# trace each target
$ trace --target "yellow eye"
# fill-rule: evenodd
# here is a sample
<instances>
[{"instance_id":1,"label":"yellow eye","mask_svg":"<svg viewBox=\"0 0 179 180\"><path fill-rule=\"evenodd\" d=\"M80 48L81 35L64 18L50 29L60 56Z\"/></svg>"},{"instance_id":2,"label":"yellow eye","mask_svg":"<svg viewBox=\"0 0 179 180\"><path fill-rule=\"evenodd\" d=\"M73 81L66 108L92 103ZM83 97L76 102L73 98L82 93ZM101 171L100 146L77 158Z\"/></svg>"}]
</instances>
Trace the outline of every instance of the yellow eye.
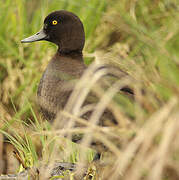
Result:
<instances>
[{"instance_id":1,"label":"yellow eye","mask_svg":"<svg viewBox=\"0 0 179 180\"><path fill-rule=\"evenodd\" d=\"M55 20L53 20L52 23L54 25L56 25L58 22Z\"/></svg>"}]
</instances>

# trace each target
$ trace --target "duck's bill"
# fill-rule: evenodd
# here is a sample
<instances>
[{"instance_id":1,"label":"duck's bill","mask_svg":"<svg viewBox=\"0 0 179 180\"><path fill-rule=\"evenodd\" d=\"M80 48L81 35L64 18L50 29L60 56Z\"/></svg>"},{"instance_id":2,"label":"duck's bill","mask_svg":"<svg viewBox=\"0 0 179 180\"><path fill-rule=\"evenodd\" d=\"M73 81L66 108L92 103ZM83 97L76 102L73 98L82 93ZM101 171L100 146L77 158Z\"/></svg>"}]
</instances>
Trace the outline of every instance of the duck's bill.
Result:
<instances>
[{"instance_id":1,"label":"duck's bill","mask_svg":"<svg viewBox=\"0 0 179 180\"><path fill-rule=\"evenodd\" d=\"M46 40L48 38L47 35L43 30L44 29L41 30L37 33L33 35L22 40L21 39L21 43L26 43L38 41L42 40Z\"/></svg>"}]
</instances>

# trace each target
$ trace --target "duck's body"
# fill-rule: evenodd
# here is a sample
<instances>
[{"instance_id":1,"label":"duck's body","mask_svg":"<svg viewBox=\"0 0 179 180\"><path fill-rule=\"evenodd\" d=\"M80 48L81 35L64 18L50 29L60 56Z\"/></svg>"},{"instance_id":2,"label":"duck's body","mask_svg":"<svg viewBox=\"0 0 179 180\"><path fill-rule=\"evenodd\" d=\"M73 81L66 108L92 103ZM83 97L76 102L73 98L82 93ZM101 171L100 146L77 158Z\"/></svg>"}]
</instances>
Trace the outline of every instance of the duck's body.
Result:
<instances>
[{"instance_id":1,"label":"duck's body","mask_svg":"<svg viewBox=\"0 0 179 180\"><path fill-rule=\"evenodd\" d=\"M31 42L43 40L49 41L54 43L59 47L55 55L51 60L46 69L40 81L38 88L37 97L37 101L40 106L43 116L48 120L54 120L58 111L62 109L66 103L69 96L74 86L75 79L79 79L83 72L85 68L82 52L84 46L85 40L84 28L82 23L78 17L72 13L64 10L56 11L51 13L45 18L44 23L43 29L39 32L32 36L21 41L24 42Z\"/></svg>"},{"instance_id":2,"label":"duck's body","mask_svg":"<svg viewBox=\"0 0 179 180\"><path fill-rule=\"evenodd\" d=\"M52 120L55 118L58 111L63 108L66 103L71 92L74 86L76 79L79 79L83 72L85 68L85 66L83 62L83 59L82 54L77 53L67 54L62 55L58 52L57 52L48 65L40 81L37 94L38 99L37 101L41 108L41 111L45 119Z\"/></svg>"}]
</instances>

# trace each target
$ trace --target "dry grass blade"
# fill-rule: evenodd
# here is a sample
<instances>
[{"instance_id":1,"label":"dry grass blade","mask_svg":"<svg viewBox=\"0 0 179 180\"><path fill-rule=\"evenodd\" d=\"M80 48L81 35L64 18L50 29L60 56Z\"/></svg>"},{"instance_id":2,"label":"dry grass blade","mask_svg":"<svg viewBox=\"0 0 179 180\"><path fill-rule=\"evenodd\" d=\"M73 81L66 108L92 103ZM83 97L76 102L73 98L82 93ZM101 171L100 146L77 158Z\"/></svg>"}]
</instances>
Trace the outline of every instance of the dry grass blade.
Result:
<instances>
[{"instance_id":1,"label":"dry grass blade","mask_svg":"<svg viewBox=\"0 0 179 180\"><path fill-rule=\"evenodd\" d=\"M80 80L76 85L64 109L66 111L73 114L73 115L78 116L82 113L81 112L82 105L85 101L90 91L97 81L101 78L106 75L112 75L116 77L121 78L125 76L127 76L127 74L117 68L111 67L109 65L97 63L95 62L91 64L85 72ZM61 124L61 127L68 128L73 127L74 123L74 121L73 119L66 121L65 119L65 126L64 126L62 119L60 116L60 112L54 123L54 127L57 128L60 126L59 124L61 123L58 122L62 122Z\"/></svg>"},{"instance_id":2,"label":"dry grass blade","mask_svg":"<svg viewBox=\"0 0 179 180\"><path fill-rule=\"evenodd\" d=\"M86 146L88 146L90 143L92 139L92 135L94 131L93 125L99 124L100 118L108 105L112 99L115 94L120 91L121 88L129 84L129 80L128 78L124 78L117 81L117 82L113 84L101 98L99 102L97 104L90 118L89 119L89 123L93 124L92 125L91 127L91 131L90 133L86 133L83 139L82 144Z\"/></svg>"},{"instance_id":3,"label":"dry grass blade","mask_svg":"<svg viewBox=\"0 0 179 180\"><path fill-rule=\"evenodd\" d=\"M59 131L61 135L65 133L70 137L72 132L80 131L85 134L81 144L83 146L87 146L91 143L92 139L92 135L107 147L117 156L119 155L119 150L116 145L111 142L108 138L103 135L105 135L104 131L95 131L99 128L95 125L97 125L103 113L107 107L109 103L115 95L117 93L121 90L120 89L128 85L132 82L132 78L131 78L125 73L118 68L112 67L110 65L102 64L94 62L88 68L85 72L82 77L76 85L71 95L63 112L59 113L54 123L54 128L64 127ZM103 94L99 101L96 105L92 104L88 105L86 108L82 106L91 90L91 89L95 87L96 82L100 81L102 77L109 75L111 75L120 79L115 81L111 87L106 90ZM72 128L76 121L76 116L79 116L91 109L93 110L92 114L87 124L87 128ZM71 118L64 117L64 113L71 114ZM80 163L77 169L80 169ZM85 159L84 161L82 164L85 164ZM99 130L103 128L101 127ZM84 172L79 172L82 173Z\"/></svg>"},{"instance_id":4,"label":"dry grass blade","mask_svg":"<svg viewBox=\"0 0 179 180\"><path fill-rule=\"evenodd\" d=\"M80 113L79 109L84 101L87 95L90 90L90 86L94 85L92 84L94 83L90 84L87 83L91 76L93 76L94 72L97 71L97 70L100 66L95 63L94 63L86 70L81 79L76 85L66 105L64 109L68 112L74 114L73 111L74 106L76 108L75 113L77 115ZM60 120L62 122L60 114L60 111L59 114L54 122L54 127L57 128L61 125L59 125ZM65 127L68 128L72 127L74 123L73 120L71 120L66 123ZM102 75L106 72L106 69L104 73L103 71L102 74L95 80L97 81L100 77ZM87 91L82 94L81 92L84 88L85 90L85 91ZM62 124L62 128L64 126L63 122ZM78 101L78 105L76 104ZM80 95L80 100L79 98ZM87 87L85 88L83 87ZM78 112L77 110L78 108Z\"/></svg>"},{"instance_id":5,"label":"dry grass blade","mask_svg":"<svg viewBox=\"0 0 179 180\"><path fill-rule=\"evenodd\" d=\"M116 160L114 167L115 167L114 172L112 176L112 179L118 179L121 173L123 174L127 169L130 164L132 159L137 152L138 148L140 147L142 143L145 143L145 141L148 141L148 137L150 137L154 138L161 129L163 126L163 124L167 119L170 115L174 109L178 102L177 98L175 97L173 97L167 104L151 116L147 121L143 128L140 129L136 136L127 146L123 151L118 159L119 160Z\"/></svg>"},{"instance_id":6,"label":"dry grass blade","mask_svg":"<svg viewBox=\"0 0 179 180\"><path fill-rule=\"evenodd\" d=\"M62 113L64 117L74 119L75 121L76 122L86 127L74 127L67 129L63 129L51 131L43 131L36 133L34 133L34 135L38 134L49 135L47 134L62 136L67 133L83 133L91 131L91 127L92 128L96 131L93 133L98 132L100 132L105 134L110 137L117 138L115 139L120 139L120 137L116 134L113 132L115 128L113 127L103 127L93 124L92 124L84 119L77 117L74 116L67 112L63 111L60 113ZM123 133L123 129L121 129L121 134Z\"/></svg>"},{"instance_id":7,"label":"dry grass blade","mask_svg":"<svg viewBox=\"0 0 179 180\"><path fill-rule=\"evenodd\" d=\"M175 113L177 114L170 115L172 116L168 118L168 120L165 124L165 125L163 129L163 136L160 145L156 151L155 156L155 164L153 168L150 173L149 179L162 179L162 174L163 170L168 158L170 148L172 143L174 139L175 134L179 131L178 120L179 113Z\"/></svg>"}]
</instances>

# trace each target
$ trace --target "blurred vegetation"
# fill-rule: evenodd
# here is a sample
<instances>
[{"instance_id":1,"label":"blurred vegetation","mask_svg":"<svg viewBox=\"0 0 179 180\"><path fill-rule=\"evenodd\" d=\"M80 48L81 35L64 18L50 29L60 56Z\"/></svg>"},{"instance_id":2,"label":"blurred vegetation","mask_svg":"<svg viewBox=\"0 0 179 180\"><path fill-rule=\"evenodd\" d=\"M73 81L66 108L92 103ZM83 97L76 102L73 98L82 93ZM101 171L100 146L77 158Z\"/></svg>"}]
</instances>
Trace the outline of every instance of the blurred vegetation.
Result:
<instances>
[{"instance_id":1,"label":"blurred vegetation","mask_svg":"<svg viewBox=\"0 0 179 180\"><path fill-rule=\"evenodd\" d=\"M63 9L71 11L78 15L83 22L86 34L86 43L84 52L86 64L91 57L114 64L131 75L137 81L130 84L134 89L135 95L135 102L121 96L117 97L118 107L124 118L132 122L132 128L128 128L124 127L125 132L121 136L123 149L127 148L135 134L140 134L140 128L148 122L154 122L156 113L172 120L166 120L166 123L174 122L179 110L179 2L176 0L155 0L151 1L147 0L85 0L30 0L7 0L5 1L0 1L0 88L0 128L6 133L11 129L16 138L11 137L11 141L20 152L24 150L27 155L30 151L36 162L39 151L35 153L32 140L27 137L23 141L18 134L25 135L33 130L39 134L42 129L50 130L50 125L46 124L42 126L38 121L40 118L36 104L36 89L41 76L48 62L56 49L54 45L48 42L38 42L30 44L21 45L20 40L28 36L37 32L42 26L44 17L50 12L56 10ZM176 164L179 163L179 136L177 126L171 140L173 144L168 144L166 148L169 153L166 155L168 164L166 168L165 179L177 179L179 176ZM149 151L154 152L152 148L155 148L160 140L162 135L167 132L168 125L162 123L159 132L154 135L155 139L155 143L146 135L145 142L150 141ZM134 173L137 179L144 178L151 171L146 168L153 167L151 164L141 167L140 172L136 175L133 168L130 175L128 174L123 177L130 179ZM43 152L48 143L52 143L50 148L53 148L52 136L47 137L42 135L40 141L44 148ZM162 115L164 106L169 111L167 115ZM76 161L76 157L71 157L71 161ZM162 176L155 176L154 172L149 178ZM16 139L20 140L21 144L17 144ZM34 125L34 129L30 126L30 122ZM145 153L140 158L147 157ZM145 130L150 133L151 129ZM167 130L163 133L162 129ZM174 106L170 105L174 102Z\"/></svg>"}]
</instances>

